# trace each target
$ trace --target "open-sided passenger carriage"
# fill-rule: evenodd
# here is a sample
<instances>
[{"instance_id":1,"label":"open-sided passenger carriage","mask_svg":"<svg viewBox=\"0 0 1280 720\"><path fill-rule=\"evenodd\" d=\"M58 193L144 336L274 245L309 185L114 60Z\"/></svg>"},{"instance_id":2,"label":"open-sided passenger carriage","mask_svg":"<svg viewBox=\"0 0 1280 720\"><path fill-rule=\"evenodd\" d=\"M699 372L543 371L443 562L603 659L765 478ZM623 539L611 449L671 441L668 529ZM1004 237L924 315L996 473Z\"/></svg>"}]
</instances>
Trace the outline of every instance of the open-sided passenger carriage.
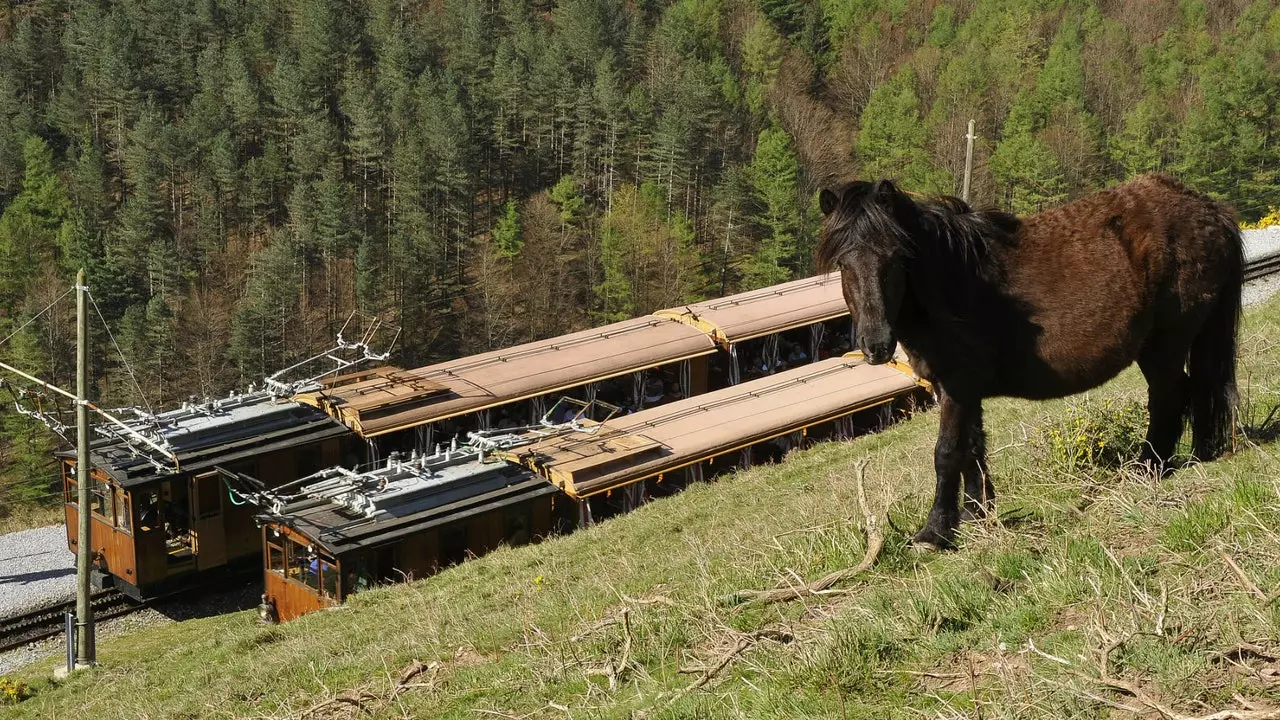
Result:
<instances>
[{"instance_id":1,"label":"open-sided passenger carriage","mask_svg":"<svg viewBox=\"0 0 1280 720\"><path fill-rule=\"evenodd\" d=\"M573 421L559 426L552 420L559 403L536 425L501 436L497 432L474 434L468 446L428 456L414 456L362 474L332 468L277 492L260 517L266 546L264 615L282 620L341 603L354 592L373 583L428 575L469 555L481 555L501 544L516 545L537 539L553 530L570 530L636 507L652 494L664 493L764 458L774 457L815 437L850 437L883 422L882 409L906 410L925 397L926 387L901 363L871 367L858 357L837 357L690 398L628 414L607 413L595 418L578 402Z\"/></svg>"}]
</instances>

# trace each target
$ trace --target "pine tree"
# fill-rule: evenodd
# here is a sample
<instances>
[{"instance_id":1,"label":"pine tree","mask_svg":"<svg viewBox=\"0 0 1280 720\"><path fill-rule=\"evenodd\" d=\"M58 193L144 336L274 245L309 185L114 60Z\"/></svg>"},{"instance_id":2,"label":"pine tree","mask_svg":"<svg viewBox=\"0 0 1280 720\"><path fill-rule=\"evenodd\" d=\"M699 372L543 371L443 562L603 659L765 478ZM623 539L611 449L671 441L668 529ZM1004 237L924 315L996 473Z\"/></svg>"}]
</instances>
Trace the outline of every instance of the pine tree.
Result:
<instances>
[{"instance_id":1,"label":"pine tree","mask_svg":"<svg viewBox=\"0 0 1280 720\"><path fill-rule=\"evenodd\" d=\"M914 88L915 80L914 72L909 67L874 89L861 115L856 154L862 165L864 176L895 179L916 192L953 192L954 180L944 171L933 167L926 151L927 134L920 116L920 103Z\"/></svg>"},{"instance_id":2,"label":"pine tree","mask_svg":"<svg viewBox=\"0 0 1280 720\"><path fill-rule=\"evenodd\" d=\"M754 219L766 230L758 251L751 255L743 266L743 283L747 290L788 281L797 265L797 238L803 233L802 218L798 195L799 165L791 146L791 139L783 129L773 126L762 131L758 139L755 155L748 172L754 193L763 210Z\"/></svg>"},{"instance_id":3,"label":"pine tree","mask_svg":"<svg viewBox=\"0 0 1280 720\"><path fill-rule=\"evenodd\" d=\"M500 256L506 259L515 258L520 252L523 245L517 203L513 197L504 205L503 212L493 231L493 240Z\"/></svg>"},{"instance_id":4,"label":"pine tree","mask_svg":"<svg viewBox=\"0 0 1280 720\"><path fill-rule=\"evenodd\" d=\"M28 286L47 269L56 268L60 237L64 234L64 225L71 220L71 205L67 189L54 172L52 151L43 139L31 135L23 144L24 171L22 189L0 216L0 308L10 313L25 300Z\"/></svg>"}]
</instances>

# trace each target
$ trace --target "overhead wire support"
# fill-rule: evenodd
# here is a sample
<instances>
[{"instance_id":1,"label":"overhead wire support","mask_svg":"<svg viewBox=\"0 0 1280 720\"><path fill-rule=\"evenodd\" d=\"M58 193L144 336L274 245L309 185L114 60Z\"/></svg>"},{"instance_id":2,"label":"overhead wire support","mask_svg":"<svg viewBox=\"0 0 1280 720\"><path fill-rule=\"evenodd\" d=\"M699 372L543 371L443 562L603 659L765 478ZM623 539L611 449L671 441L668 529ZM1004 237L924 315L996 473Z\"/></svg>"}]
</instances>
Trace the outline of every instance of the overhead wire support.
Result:
<instances>
[{"instance_id":1,"label":"overhead wire support","mask_svg":"<svg viewBox=\"0 0 1280 720\"><path fill-rule=\"evenodd\" d=\"M85 399L78 393L72 393L9 364L0 361L0 369L8 372L43 389L72 401L79 412L82 407L88 412L93 412L105 421L106 425L95 428L98 433L124 441L161 472L176 472L180 469L178 459L171 449L153 440L113 415ZM60 435L58 427L67 428L66 424L52 417L44 410L31 411L18 408L20 413L36 419ZM11 338L32 322L50 310L59 301L72 292L82 291L87 301L88 288L78 283L4 339L1 344ZM162 459L151 456L152 452L159 454Z\"/></svg>"},{"instance_id":2,"label":"overhead wire support","mask_svg":"<svg viewBox=\"0 0 1280 720\"><path fill-rule=\"evenodd\" d=\"M264 380L266 389L276 396L288 396L319 388L322 379L366 362L382 362L388 358L401 332L401 327L387 324L379 318L371 318L371 323L366 327L357 341L345 340L344 335L358 313L352 312L337 334L335 346L274 373ZM331 361L333 366L298 380L284 380L286 376L300 369L325 360ZM394 328L394 334L384 350L377 352L372 347L377 334L385 328ZM338 353L355 350L360 354L357 358L343 357Z\"/></svg>"}]
</instances>

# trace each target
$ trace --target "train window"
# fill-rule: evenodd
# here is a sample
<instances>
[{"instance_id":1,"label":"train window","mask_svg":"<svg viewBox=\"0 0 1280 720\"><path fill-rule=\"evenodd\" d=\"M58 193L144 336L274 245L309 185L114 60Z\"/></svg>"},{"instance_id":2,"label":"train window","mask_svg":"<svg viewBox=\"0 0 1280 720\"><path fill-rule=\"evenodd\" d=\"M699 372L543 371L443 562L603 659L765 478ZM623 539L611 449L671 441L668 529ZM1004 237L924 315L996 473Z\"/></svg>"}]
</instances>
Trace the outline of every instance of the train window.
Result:
<instances>
[{"instance_id":1,"label":"train window","mask_svg":"<svg viewBox=\"0 0 1280 720\"><path fill-rule=\"evenodd\" d=\"M137 512L139 529L143 532L148 532L159 526L158 509L158 493L152 490L142 492L139 496Z\"/></svg>"},{"instance_id":2,"label":"train window","mask_svg":"<svg viewBox=\"0 0 1280 720\"><path fill-rule=\"evenodd\" d=\"M199 518L207 518L220 514L222 509L221 498L221 483L216 475L197 478L196 483L198 487Z\"/></svg>"},{"instance_id":3,"label":"train window","mask_svg":"<svg viewBox=\"0 0 1280 720\"><path fill-rule=\"evenodd\" d=\"M284 574L285 568L285 563L284 548L274 544L268 543L267 566L269 570L282 574Z\"/></svg>"},{"instance_id":4,"label":"train window","mask_svg":"<svg viewBox=\"0 0 1280 720\"><path fill-rule=\"evenodd\" d=\"M367 554L353 559L349 558L346 562L348 569L354 564L355 569L348 571L343 588L343 594L351 594L365 590L372 586L372 582L369 570L369 559Z\"/></svg>"},{"instance_id":5,"label":"train window","mask_svg":"<svg viewBox=\"0 0 1280 720\"><path fill-rule=\"evenodd\" d=\"M78 501L78 485L73 470L66 475L65 484L65 502L75 505Z\"/></svg>"},{"instance_id":6,"label":"train window","mask_svg":"<svg viewBox=\"0 0 1280 720\"><path fill-rule=\"evenodd\" d=\"M91 480L92 487L91 492L91 508L92 512L109 521L113 520L114 510L113 512L112 492L110 487L105 481L96 478Z\"/></svg>"},{"instance_id":7,"label":"train window","mask_svg":"<svg viewBox=\"0 0 1280 720\"><path fill-rule=\"evenodd\" d=\"M318 592L320 591L321 587L320 579L321 563L318 557L313 552L308 554L302 577L304 583L309 587Z\"/></svg>"},{"instance_id":8,"label":"train window","mask_svg":"<svg viewBox=\"0 0 1280 720\"><path fill-rule=\"evenodd\" d=\"M305 547L287 538L285 541L286 562L285 573L286 577L296 580L301 583L304 569L307 563L307 555Z\"/></svg>"},{"instance_id":9,"label":"train window","mask_svg":"<svg viewBox=\"0 0 1280 720\"><path fill-rule=\"evenodd\" d=\"M129 497L125 490L121 488L116 488L115 493L115 519L117 527L127 532L132 532L132 526L129 508Z\"/></svg>"},{"instance_id":10,"label":"train window","mask_svg":"<svg viewBox=\"0 0 1280 720\"><path fill-rule=\"evenodd\" d=\"M327 596L336 598L338 594L338 588L339 572L337 566L321 559L320 563L322 594Z\"/></svg>"}]
</instances>

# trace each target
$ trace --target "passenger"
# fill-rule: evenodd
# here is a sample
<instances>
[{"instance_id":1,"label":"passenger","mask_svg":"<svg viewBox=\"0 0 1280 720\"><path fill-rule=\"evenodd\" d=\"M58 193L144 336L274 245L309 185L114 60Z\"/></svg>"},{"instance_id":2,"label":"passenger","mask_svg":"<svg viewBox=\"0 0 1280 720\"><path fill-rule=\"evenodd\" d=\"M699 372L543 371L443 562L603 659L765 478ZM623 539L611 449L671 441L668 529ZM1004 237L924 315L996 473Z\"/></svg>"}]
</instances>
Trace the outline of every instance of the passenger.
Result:
<instances>
[{"instance_id":1,"label":"passenger","mask_svg":"<svg viewBox=\"0 0 1280 720\"><path fill-rule=\"evenodd\" d=\"M658 404L663 401L663 393L664 385L662 379L658 377L651 377L645 380L645 389L644 402L646 406L650 406Z\"/></svg>"}]
</instances>

